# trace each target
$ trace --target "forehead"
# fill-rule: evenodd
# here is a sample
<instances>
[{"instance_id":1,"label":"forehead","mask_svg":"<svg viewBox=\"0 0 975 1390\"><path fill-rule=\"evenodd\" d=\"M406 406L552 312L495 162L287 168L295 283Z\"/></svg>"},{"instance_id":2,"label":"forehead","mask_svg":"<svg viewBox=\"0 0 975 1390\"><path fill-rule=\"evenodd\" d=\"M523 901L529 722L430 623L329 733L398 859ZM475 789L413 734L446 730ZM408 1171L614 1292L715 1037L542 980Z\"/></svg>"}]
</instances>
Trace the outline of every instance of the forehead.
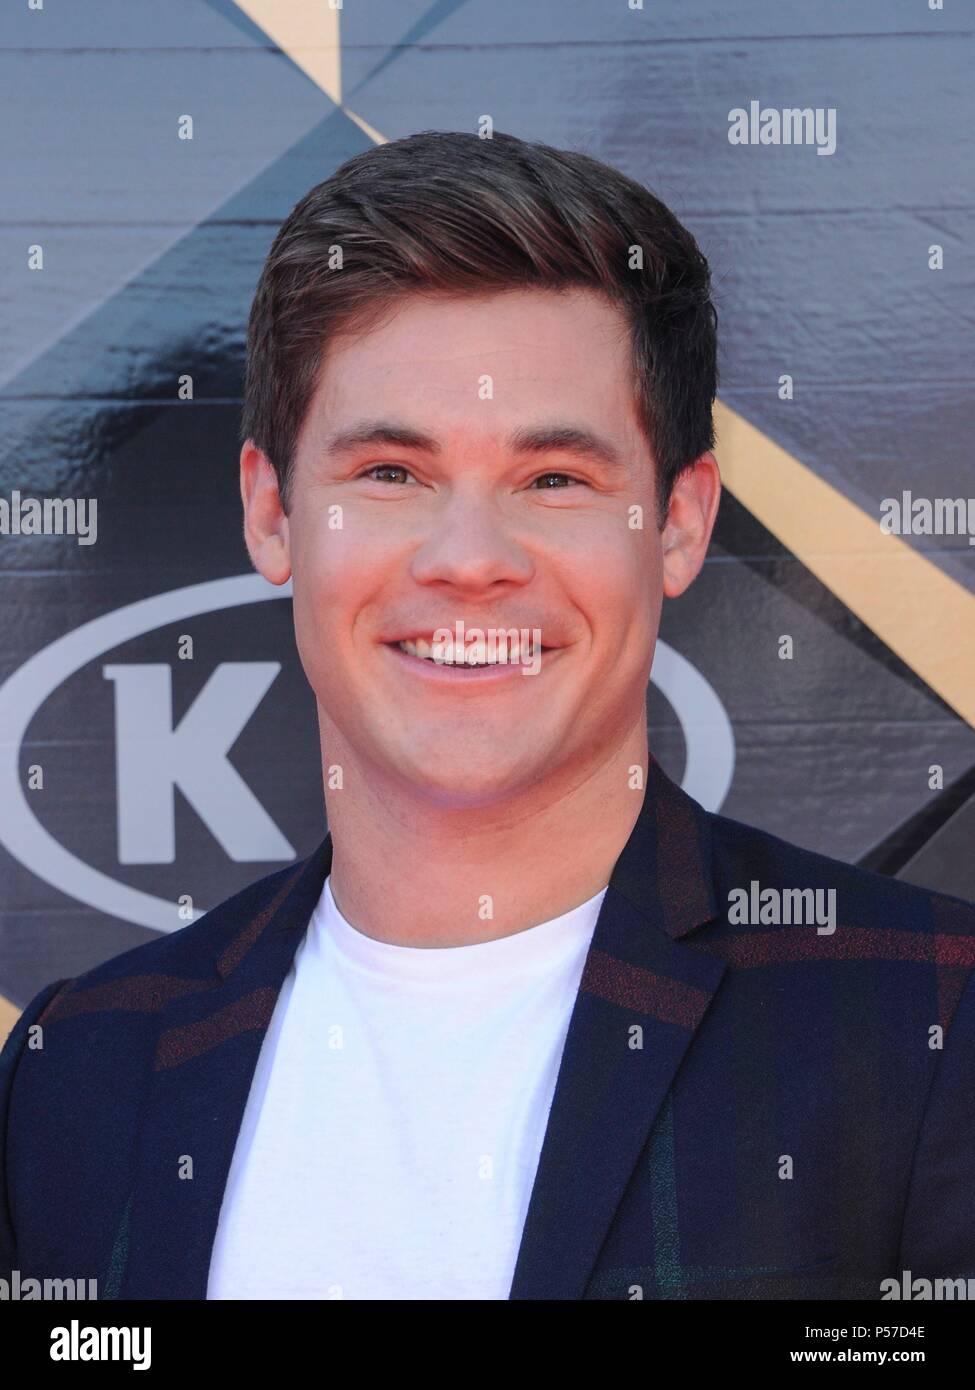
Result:
<instances>
[{"instance_id":1,"label":"forehead","mask_svg":"<svg viewBox=\"0 0 975 1390\"><path fill-rule=\"evenodd\" d=\"M562 411L624 439L639 430L629 327L622 311L599 292L583 289L559 291L533 289L478 296L411 296L401 301L379 325L359 334L340 335L329 344L305 425L318 435L326 426L330 432L368 409L393 406L427 428L438 423L444 428L508 428L542 412L549 417Z\"/></svg>"}]
</instances>

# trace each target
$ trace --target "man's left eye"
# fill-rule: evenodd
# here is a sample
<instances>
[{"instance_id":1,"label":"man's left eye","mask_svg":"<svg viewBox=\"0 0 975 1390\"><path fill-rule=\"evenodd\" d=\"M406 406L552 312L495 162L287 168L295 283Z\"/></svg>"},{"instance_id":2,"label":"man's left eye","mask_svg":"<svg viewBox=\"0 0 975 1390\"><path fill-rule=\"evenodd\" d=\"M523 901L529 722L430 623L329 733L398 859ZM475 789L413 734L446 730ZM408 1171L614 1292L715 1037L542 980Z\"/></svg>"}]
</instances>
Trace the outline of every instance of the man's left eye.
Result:
<instances>
[{"instance_id":1,"label":"man's left eye","mask_svg":"<svg viewBox=\"0 0 975 1390\"><path fill-rule=\"evenodd\" d=\"M391 465L381 464L371 466L358 475L360 478L367 478L371 481L381 481L371 476L375 473L382 472L390 472L403 474L407 477L413 476L408 469L400 465Z\"/></svg>"},{"instance_id":2,"label":"man's left eye","mask_svg":"<svg viewBox=\"0 0 975 1390\"><path fill-rule=\"evenodd\" d=\"M550 472L540 475L535 479L533 485L543 480L555 478L564 479L569 483L575 485L582 485L580 480L574 478L569 475L555 472ZM554 490L554 488L546 488L542 490Z\"/></svg>"}]
</instances>

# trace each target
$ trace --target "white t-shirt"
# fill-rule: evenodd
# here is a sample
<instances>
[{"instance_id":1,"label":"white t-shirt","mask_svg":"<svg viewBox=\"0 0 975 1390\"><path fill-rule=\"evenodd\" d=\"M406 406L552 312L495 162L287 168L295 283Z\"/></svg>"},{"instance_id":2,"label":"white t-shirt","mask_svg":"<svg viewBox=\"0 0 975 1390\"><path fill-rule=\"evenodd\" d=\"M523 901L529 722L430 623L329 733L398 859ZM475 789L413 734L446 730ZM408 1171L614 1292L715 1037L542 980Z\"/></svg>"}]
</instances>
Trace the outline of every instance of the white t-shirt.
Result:
<instances>
[{"instance_id":1,"label":"white t-shirt","mask_svg":"<svg viewBox=\"0 0 975 1390\"><path fill-rule=\"evenodd\" d=\"M606 890L562 916L495 941L448 948L416 948L380 942L352 927L338 912L328 879L279 996L259 1057L226 1186L209 1272L207 1299L507 1299L569 1022L592 933Z\"/></svg>"}]
</instances>

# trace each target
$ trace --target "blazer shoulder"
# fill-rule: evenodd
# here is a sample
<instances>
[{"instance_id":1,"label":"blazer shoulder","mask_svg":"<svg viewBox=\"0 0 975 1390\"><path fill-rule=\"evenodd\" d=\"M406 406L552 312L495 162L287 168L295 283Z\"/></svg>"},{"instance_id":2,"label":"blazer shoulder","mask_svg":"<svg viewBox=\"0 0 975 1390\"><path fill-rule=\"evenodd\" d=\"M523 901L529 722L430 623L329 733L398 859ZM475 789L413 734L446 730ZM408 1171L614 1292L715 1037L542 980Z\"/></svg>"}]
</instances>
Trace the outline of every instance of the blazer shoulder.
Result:
<instances>
[{"instance_id":1,"label":"blazer shoulder","mask_svg":"<svg viewBox=\"0 0 975 1390\"><path fill-rule=\"evenodd\" d=\"M885 875L798 845L768 831L719 814L709 813L717 885L747 888L751 879L757 879L761 887L835 889L838 907L842 901L844 915L864 926L907 926L975 936L975 902Z\"/></svg>"},{"instance_id":2,"label":"blazer shoulder","mask_svg":"<svg viewBox=\"0 0 975 1390\"><path fill-rule=\"evenodd\" d=\"M52 1008L59 1013L65 994L76 994L84 989L106 992L135 978L180 977L191 979L201 974L212 975L214 964L233 944L247 924L267 915L308 861L302 860L257 880L220 902L196 920L169 933L164 933L103 961L77 977L61 982L62 987L53 999Z\"/></svg>"}]
</instances>

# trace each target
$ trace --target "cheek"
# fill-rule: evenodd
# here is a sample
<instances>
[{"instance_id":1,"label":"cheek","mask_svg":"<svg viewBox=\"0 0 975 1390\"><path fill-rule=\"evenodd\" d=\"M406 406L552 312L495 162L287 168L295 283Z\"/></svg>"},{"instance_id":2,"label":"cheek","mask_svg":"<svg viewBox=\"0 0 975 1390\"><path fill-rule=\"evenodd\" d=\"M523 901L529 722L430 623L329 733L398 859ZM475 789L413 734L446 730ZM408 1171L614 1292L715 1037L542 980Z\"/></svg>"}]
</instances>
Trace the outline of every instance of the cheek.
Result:
<instances>
[{"instance_id":1,"label":"cheek","mask_svg":"<svg viewBox=\"0 0 975 1390\"><path fill-rule=\"evenodd\" d=\"M301 537L301 543L292 547L293 595L293 611L296 642L306 673L321 670L325 664L324 653L335 644L331 639L331 630L337 625L342 603L342 593L339 578L342 571L341 556L332 538L326 536L317 541L312 537Z\"/></svg>"},{"instance_id":2,"label":"cheek","mask_svg":"<svg viewBox=\"0 0 975 1390\"><path fill-rule=\"evenodd\" d=\"M375 553L346 527L342 531L317 528L297 536L292 551L294 621L297 644L307 671L310 662L316 670L323 670L327 664L335 671L341 664L341 655L373 620L370 615L371 601L382 576ZM329 653L332 661L324 660Z\"/></svg>"},{"instance_id":3,"label":"cheek","mask_svg":"<svg viewBox=\"0 0 975 1390\"><path fill-rule=\"evenodd\" d=\"M653 541L644 531L624 531L614 528L612 533L601 539L602 544L585 546L585 562L581 564L579 553L565 557L564 575L568 591L575 596L577 605L587 616L597 641L601 635L608 645L613 645L635 629L642 631L652 619L659 602L661 583L660 567L656 565Z\"/></svg>"}]
</instances>

